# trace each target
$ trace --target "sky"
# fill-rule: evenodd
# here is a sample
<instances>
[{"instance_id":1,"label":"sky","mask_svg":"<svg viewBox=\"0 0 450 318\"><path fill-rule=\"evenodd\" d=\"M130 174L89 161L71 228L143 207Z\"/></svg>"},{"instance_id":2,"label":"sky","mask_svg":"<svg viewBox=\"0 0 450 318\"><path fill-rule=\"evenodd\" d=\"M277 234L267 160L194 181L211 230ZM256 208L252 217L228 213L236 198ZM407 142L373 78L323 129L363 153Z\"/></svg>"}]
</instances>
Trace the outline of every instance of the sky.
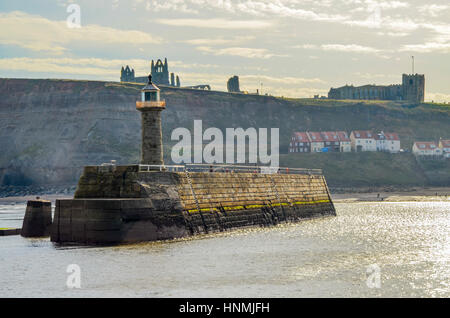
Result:
<instances>
[{"instance_id":1,"label":"sky","mask_svg":"<svg viewBox=\"0 0 450 318\"><path fill-rule=\"evenodd\" d=\"M240 77L241 89L252 92L262 88L263 93L288 97L311 97L317 94L326 95L331 87L371 84L401 84L401 73L411 73L413 55L415 72L426 75L426 101L450 102L450 2L446 0L393 0L137 0L80 0L76 1L58 0L0 0L0 78L56 78L119 81L121 67L128 64L135 69L137 77L149 74L151 60L168 58L170 71L180 76L182 86L208 84L215 90L226 90L227 79L235 74ZM80 9L79 21L75 15L74 3Z\"/></svg>"}]
</instances>

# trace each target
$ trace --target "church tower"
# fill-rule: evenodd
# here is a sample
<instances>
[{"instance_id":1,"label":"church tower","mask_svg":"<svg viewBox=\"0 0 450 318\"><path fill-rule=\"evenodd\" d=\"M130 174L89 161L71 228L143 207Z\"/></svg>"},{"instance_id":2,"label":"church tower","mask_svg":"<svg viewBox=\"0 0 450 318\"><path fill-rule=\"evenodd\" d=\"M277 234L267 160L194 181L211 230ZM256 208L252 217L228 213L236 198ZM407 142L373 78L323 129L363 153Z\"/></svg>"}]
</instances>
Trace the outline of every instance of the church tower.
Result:
<instances>
[{"instance_id":1,"label":"church tower","mask_svg":"<svg viewBox=\"0 0 450 318\"><path fill-rule=\"evenodd\" d=\"M420 103L424 102L425 86L425 78L423 74L402 74L402 80L403 100L415 103Z\"/></svg>"}]
</instances>

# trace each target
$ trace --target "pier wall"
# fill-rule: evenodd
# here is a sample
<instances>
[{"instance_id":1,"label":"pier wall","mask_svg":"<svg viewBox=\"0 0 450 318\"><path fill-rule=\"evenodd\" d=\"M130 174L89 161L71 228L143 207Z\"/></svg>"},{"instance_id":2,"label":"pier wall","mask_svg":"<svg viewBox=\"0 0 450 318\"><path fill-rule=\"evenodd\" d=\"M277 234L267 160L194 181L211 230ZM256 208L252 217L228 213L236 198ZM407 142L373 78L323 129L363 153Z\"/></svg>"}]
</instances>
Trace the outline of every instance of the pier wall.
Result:
<instances>
[{"instance_id":1,"label":"pier wall","mask_svg":"<svg viewBox=\"0 0 450 318\"><path fill-rule=\"evenodd\" d=\"M302 219L336 214L325 180L322 175L206 172L139 172L139 166L124 166L122 167L86 167L80 180L73 200L57 200L52 237L52 241L64 243L99 244L108 244L171 239L197 234L224 231L245 226L269 226L284 222L297 222Z\"/></svg>"}]
</instances>

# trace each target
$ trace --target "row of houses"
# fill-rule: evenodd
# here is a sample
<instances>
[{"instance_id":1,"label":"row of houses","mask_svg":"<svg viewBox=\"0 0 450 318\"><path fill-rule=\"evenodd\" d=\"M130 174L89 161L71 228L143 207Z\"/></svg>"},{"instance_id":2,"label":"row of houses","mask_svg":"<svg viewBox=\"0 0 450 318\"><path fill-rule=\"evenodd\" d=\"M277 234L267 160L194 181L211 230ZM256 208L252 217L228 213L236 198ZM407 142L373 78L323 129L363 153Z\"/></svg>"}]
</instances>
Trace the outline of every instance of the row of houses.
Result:
<instances>
[{"instance_id":1,"label":"row of houses","mask_svg":"<svg viewBox=\"0 0 450 318\"><path fill-rule=\"evenodd\" d=\"M373 131L367 130L359 131L352 131L349 136L346 131L308 132L293 132L289 145L289 153L321 152L354 152L377 151L395 153L401 152L400 139L397 133L386 133L382 131L378 133L373 133Z\"/></svg>"},{"instance_id":2,"label":"row of houses","mask_svg":"<svg viewBox=\"0 0 450 318\"><path fill-rule=\"evenodd\" d=\"M437 158L441 157L445 158L450 159L450 139L446 140L447 139L441 139L438 143L432 141L424 142L414 142L412 151L415 156L422 157L437 157Z\"/></svg>"}]
</instances>

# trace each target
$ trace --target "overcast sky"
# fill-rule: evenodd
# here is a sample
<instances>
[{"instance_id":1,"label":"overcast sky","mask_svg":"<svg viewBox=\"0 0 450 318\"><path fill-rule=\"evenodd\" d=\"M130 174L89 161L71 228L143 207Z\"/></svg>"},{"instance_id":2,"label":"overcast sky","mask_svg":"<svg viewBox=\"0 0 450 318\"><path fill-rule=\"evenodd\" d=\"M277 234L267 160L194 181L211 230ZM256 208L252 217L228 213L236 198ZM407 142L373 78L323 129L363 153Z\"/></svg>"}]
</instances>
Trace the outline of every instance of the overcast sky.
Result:
<instances>
[{"instance_id":1,"label":"overcast sky","mask_svg":"<svg viewBox=\"0 0 450 318\"><path fill-rule=\"evenodd\" d=\"M448 0L413 1L367 0L112 0L80 0L76 1L58 0L0 0L0 77L41 78L65 78L119 81L121 66L127 64L135 68L137 75L147 75L150 70L150 60L167 57L170 71L180 75L182 85L210 84L215 90L226 90L226 80L233 75L240 75L241 89L253 92L262 85L264 91L277 96L310 97L316 94L326 95L330 87L337 87L347 84L401 84L401 73L411 73L411 56L415 55L415 71L426 75L426 100L450 101L450 4ZM67 7L72 3L79 4L81 11L81 28L69 28Z\"/></svg>"}]
</instances>

